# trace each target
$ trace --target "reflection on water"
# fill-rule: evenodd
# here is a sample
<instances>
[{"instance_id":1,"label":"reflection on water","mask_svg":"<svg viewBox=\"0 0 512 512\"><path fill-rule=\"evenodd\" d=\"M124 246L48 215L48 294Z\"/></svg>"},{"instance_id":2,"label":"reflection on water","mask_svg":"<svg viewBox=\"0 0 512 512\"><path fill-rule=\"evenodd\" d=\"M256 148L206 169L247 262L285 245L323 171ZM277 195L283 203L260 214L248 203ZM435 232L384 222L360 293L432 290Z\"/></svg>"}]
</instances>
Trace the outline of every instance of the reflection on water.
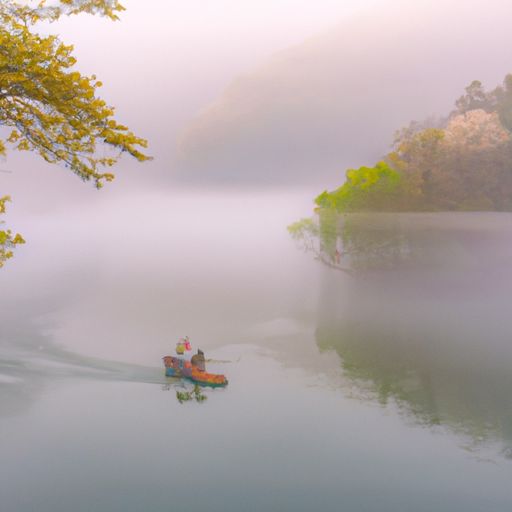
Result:
<instances>
[{"instance_id":1,"label":"reflection on water","mask_svg":"<svg viewBox=\"0 0 512 512\"><path fill-rule=\"evenodd\" d=\"M510 248L503 241L510 217L463 216L438 217L442 222L392 222L393 242L386 248L388 227L370 235L358 226L343 241L338 226L325 224L321 238L312 238L326 267L299 253L284 227L310 205L300 198L283 202L283 196L161 195L148 195L136 219L125 217L134 200L118 199L58 217L59 238L69 242L56 248L52 234L57 218L36 218L19 227L30 241L0 277L4 293L0 295L0 491L3 512L66 512L167 510L227 512L245 510L392 512L409 509L418 512L502 512L512 505L510 491L511 463L498 453L510 446L509 366L511 362L507 303ZM227 388L204 390L207 401L180 404L175 393L194 393L192 384L165 380L161 358L173 350L178 339L185 335L211 359L207 367L230 378ZM460 438L478 440L477 455L460 449ZM484 445L481 439L501 442L504 446Z\"/></svg>"},{"instance_id":2,"label":"reflection on water","mask_svg":"<svg viewBox=\"0 0 512 512\"><path fill-rule=\"evenodd\" d=\"M289 302L298 302L294 288L295 269L289 257L287 269L278 268L282 245L294 254L282 227L294 214L281 207L282 195L276 208L273 193L261 197L239 194L216 195L206 192L166 194L148 192L132 197L102 195L97 203L47 215L40 215L18 222L29 243L0 274L0 286L9 292L0 294L0 415L22 410L38 396L42 388L57 378L71 377L151 383L165 382L161 357L171 352L177 339L187 333L204 349L257 337L247 325L257 325L270 316L288 312ZM125 214L133 208L134 201L145 205L135 218ZM272 288L262 276L273 282ZM238 213L233 225L233 211ZM267 243L262 252L262 239ZM57 231L59 243L54 243Z\"/></svg>"},{"instance_id":3,"label":"reflection on water","mask_svg":"<svg viewBox=\"0 0 512 512\"><path fill-rule=\"evenodd\" d=\"M163 391L173 391L180 403L194 398L197 403L207 399L207 394L198 386L179 378L165 377L163 367L152 367L109 360L82 355L60 347L52 341L50 334L43 335L44 325L24 325L19 320L2 318L0 314L0 322L3 326L0 342L0 417L22 413L38 396L45 387L59 381L79 379L83 380L151 384L160 384ZM207 361L214 363L230 363L230 361Z\"/></svg>"},{"instance_id":4,"label":"reflection on water","mask_svg":"<svg viewBox=\"0 0 512 512\"><path fill-rule=\"evenodd\" d=\"M478 442L497 440L503 444L503 454L510 456L512 452L512 323L508 302L512 281L512 217L508 214L420 214L368 215L325 221L319 246L327 253L323 256L335 264L336 250L343 255L344 265L352 271L333 279L332 271L328 270L323 286L316 338L319 349L334 349L340 356L345 376L358 387L362 396L372 397L384 405L392 401L421 424L445 426Z\"/></svg>"}]
</instances>

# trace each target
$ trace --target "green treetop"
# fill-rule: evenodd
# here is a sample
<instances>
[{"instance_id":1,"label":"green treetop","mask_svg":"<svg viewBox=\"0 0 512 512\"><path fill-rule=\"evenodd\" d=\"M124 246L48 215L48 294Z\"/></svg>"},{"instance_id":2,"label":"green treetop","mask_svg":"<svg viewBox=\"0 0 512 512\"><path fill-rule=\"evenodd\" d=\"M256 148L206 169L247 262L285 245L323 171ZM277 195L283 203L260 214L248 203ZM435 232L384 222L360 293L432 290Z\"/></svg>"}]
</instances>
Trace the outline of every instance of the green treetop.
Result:
<instances>
[{"instance_id":1,"label":"green treetop","mask_svg":"<svg viewBox=\"0 0 512 512\"><path fill-rule=\"evenodd\" d=\"M346 171L346 181L342 186L331 192L325 191L315 199L315 203L321 208L334 208L339 212L343 212L367 210L396 210L402 182L402 175L388 165L385 161L377 163L374 167L361 167L357 169L350 169Z\"/></svg>"}]
</instances>

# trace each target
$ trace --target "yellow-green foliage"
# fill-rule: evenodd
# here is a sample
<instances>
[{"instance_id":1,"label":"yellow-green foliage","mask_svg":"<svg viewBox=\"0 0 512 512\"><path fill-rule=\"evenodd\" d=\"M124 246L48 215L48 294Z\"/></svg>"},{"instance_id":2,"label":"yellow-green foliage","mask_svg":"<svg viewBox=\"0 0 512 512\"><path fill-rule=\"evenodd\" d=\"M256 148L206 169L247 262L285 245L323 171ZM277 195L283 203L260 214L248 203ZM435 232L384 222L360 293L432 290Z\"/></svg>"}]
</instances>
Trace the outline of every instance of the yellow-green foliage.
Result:
<instances>
[{"instance_id":1,"label":"yellow-green foliage","mask_svg":"<svg viewBox=\"0 0 512 512\"><path fill-rule=\"evenodd\" d=\"M288 230L293 239L302 239L305 235L312 236L318 236L318 227L313 218L304 218L288 226Z\"/></svg>"},{"instance_id":2,"label":"yellow-green foliage","mask_svg":"<svg viewBox=\"0 0 512 512\"><path fill-rule=\"evenodd\" d=\"M180 404L188 401L195 400L200 403L205 401L208 397L203 393L201 387L195 383L193 391L176 391L176 397Z\"/></svg>"},{"instance_id":3,"label":"yellow-green foliage","mask_svg":"<svg viewBox=\"0 0 512 512\"><path fill-rule=\"evenodd\" d=\"M0 269L4 264L5 262L13 256L13 248L17 245L26 243L20 234L14 234L8 229L4 230L0 228ZM0 214L4 214L6 210L6 203L11 200L9 196L0 197ZM1 221L0 225L3 224Z\"/></svg>"},{"instance_id":4,"label":"yellow-green foliage","mask_svg":"<svg viewBox=\"0 0 512 512\"><path fill-rule=\"evenodd\" d=\"M396 199L400 189L401 181L400 173L391 168L386 162L379 162L373 167L362 167L358 169L350 169L346 171L346 182L339 188L331 192L325 191L316 198L315 202L321 209L335 209L340 212L345 212L359 210L391 210L397 207Z\"/></svg>"},{"instance_id":5,"label":"yellow-green foliage","mask_svg":"<svg viewBox=\"0 0 512 512\"><path fill-rule=\"evenodd\" d=\"M98 14L117 21L117 14L125 9L117 0L63 0L30 2L18 2L11 0L0 0L0 125L8 128L8 135L0 141L0 155L5 155L8 148L24 151L30 150L39 154L47 162L64 165L85 181L92 181L98 189L107 181L111 181L115 177L109 170L124 152L142 162L151 158L142 151L147 147L147 141L137 136L114 118L114 109L97 96L97 90L103 84L94 76L85 76L75 69L76 60L72 54L73 46L63 44L56 35L43 36L37 33L37 24L42 21L56 22L61 16L83 13ZM24 241L21 235L0 229L0 268L13 254L13 249ZM9 196L0 197L0 214L5 213L5 204L10 200ZM98 155L99 146L110 148L107 157L105 151Z\"/></svg>"},{"instance_id":6,"label":"yellow-green foliage","mask_svg":"<svg viewBox=\"0 0 512 512\"><path fill-rule=\"evenodd\" d=\"M374 167L364 167L348 170L345 183L335 191L320 193L315 202L320 208L343 212L368 211L433 211L478 210L512 211L512 75L507 75L502 85L487 93L479 81L474 81L467 87L463 96L456 101L456 109L444 119L427 121L422 123L414 122L396 134L393 150Z\"/></svg>"},{"instance_id":7,"label":"yellow-green foliage","mask_svg":"<svg viewBox=\"0 0 512 512\"><path fill-rule=\"evenodd\" d=\"M74 68L76 61L72 53L73 47L62 43L56 35L43 36L36 32L36 24L43 20L56 21L60 16L82 13L97 13L117 20L116 13L124 9L117 1L101 0L62 0L51 5L41 2L35 6L19 4L13 1L0 1L0 125L11 128L10 135L0 143L0 152L5 153L6 147L36 151L45 161L63 164L84 180L92 180L99 189L105 181L111 181L114 175L106 170L115 164L122 153L126 152L141 162L150 158L140 149L147 147L147 142L114 119L114 109L97 96L97 90L101 85L94 75L86 77ZM106 145L114 150L110 156L99 156L97 150L99 145Z\"/></svg>"}]
</instances>

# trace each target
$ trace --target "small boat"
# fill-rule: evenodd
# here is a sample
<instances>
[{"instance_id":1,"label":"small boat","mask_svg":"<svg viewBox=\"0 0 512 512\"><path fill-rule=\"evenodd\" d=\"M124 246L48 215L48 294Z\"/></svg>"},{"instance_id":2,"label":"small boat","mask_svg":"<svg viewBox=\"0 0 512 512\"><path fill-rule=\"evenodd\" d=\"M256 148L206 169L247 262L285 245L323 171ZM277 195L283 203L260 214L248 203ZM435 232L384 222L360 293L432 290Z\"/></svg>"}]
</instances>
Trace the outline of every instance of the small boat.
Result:
<instances>
[{"instance_id":1,"label":"small boat","mask_svg":"<svg viewBox=\"0 0 512 512\"><path fill-rule=\"evenodd\" d=\"M194 364L194 362L177 357L169 356L165 356L163 359L165 367L165 375L168 377L177 377L186 378L202 386L219 387L227 386L228 382L227 378L221 374L212 374L207 372L198 365Z\"/></svg>"}]
</instances>

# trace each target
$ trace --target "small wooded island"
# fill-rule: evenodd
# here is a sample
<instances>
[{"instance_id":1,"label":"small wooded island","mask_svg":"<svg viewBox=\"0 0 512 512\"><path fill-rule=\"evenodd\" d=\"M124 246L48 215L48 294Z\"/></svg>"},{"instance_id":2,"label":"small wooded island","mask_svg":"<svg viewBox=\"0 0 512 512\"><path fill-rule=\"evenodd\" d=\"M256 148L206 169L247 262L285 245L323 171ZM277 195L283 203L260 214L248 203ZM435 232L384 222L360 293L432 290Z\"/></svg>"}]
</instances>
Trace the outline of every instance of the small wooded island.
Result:
<instances>
[{"instance_id":1,"label":"small wooded island","mask_svg":"<svg viewBox=\"0 0 512 512\"><path fill-rule=\"evenodd\" d=\"M505 77L503 84L488 93L479 81L472 82L455 104L456 109L444 118L412 123L396 133L392 151L373 167L346 170L346 183L332 192L324 191L314 201L321 209L333 209L339 212L374 211L512 211L512 73Z\"/></svg>"},{"instance_id":2,"label":"small wooded island","mask_svg":"<svg viewBox=\"0 0 512 512\"><path fill-rule=\"evenodd\" d=\"M452 226L452 237L457 240L458 233L468 228L471 219L448 218L449 212L493 211L498 212L512 211L512 73L505 77L503 85L487 93L479 81L472 82L455 104L455 109L445 118L414 122L396 133L392 151L373 167L346 170L346 182L334 191L325 191L315 198L317 218L305 218L287 227L291 235L306 251L314 253L317 259L330 267L351 273L397 268L424 260L428 247L437 245L432 239L432 233L440 233L441 226Z\"/></svg>"}]
</instances>

